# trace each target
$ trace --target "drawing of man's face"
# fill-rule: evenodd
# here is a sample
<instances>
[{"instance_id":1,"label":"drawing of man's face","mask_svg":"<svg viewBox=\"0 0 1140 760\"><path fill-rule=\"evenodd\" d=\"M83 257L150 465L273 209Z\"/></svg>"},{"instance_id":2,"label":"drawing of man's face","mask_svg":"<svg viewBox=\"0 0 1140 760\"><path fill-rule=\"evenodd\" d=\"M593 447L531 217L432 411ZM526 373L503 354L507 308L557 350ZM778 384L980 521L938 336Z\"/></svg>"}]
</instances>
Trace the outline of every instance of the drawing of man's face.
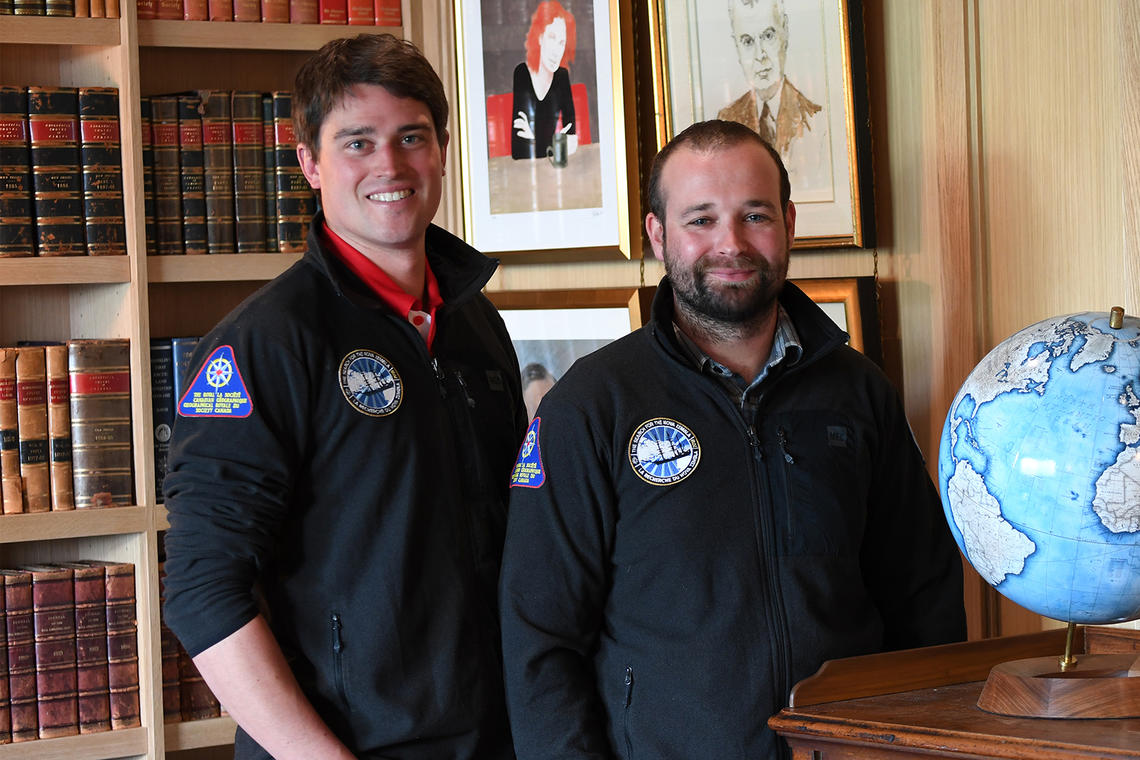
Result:
<instances>
[{"instance_id":1,"label":"drawing of man's face","mask_svg":"<svg viewBox=\"0 0 1140 760\"><path fill-rule=\"evenodd\" d=\"M783 10L781 0L729 0L729 13L734 41L742 68L746 78L762 100L766 100L774 95L783 78L788 40L787 17Z\"/></svg>"}]
</instances>

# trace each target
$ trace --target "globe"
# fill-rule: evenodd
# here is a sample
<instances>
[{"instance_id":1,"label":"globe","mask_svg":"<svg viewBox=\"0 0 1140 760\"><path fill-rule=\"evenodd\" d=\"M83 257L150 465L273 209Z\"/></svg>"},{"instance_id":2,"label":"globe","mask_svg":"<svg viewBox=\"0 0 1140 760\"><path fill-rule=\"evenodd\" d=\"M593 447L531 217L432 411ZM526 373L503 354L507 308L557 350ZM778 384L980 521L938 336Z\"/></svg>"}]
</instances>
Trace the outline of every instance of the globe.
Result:
<instances>
[{"instance_id":1,"label":"globe","mask_svg":"<svg viewBox=\"0 0 1140 760\"><path fill-rule=\"evenodd\" d=\"M939 460L939 482L946 518L960 549L978 573L1002 595L1039 615L1079 624L1106 624L1140 618L1140 319L1117 315L1121 327L1111 327L1109 313L1081 313L1048 319L1027 327L1001 342L975 367L953 400L943 429Z\"/></svg>"}]
</instances>

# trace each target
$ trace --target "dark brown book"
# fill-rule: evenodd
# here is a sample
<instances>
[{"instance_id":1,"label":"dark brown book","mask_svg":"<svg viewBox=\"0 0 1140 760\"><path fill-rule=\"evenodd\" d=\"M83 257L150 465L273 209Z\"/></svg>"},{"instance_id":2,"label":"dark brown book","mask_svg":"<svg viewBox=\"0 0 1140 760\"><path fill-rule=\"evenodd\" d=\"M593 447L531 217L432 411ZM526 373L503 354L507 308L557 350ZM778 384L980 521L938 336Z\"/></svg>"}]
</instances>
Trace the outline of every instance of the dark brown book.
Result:
<instances>
[{"instance_id":1,"label":"dark brown book","mask_svg":"<svg viewBox=\"0 0 1140 760\"><path fill-rule=\"evenodd\" d=\"M261 20L265 23L289 23L289 0L261 0Z\"/></svg>"},{"instance_id":2,"label":"dark brown book","mask_svg":"<svg viewBox=\"0 0 1140 760\"><path fill-rule=\"evenodd\" d=\"M109 690L112 728L119 729L140 726L140 704L135 580L134 565L129 563L109 562L97 562L105 567L106 615Z\"/></svg>"},{"instance_id":3,"label":"dark brown book","mask_svg":"<svg viewBox=\"0 0 1140 760\"><path fill-rule=\"evenodd\" d=\"M70 397L67 346L63 344L44 346L47 383L47 411L49 442L48 452L51 496L51 510L56 511L74 510L73 479L71 453Z\"/></svg>"},{"instance_id":4,"label":"dark brown book","mask_svg":"<svg viewBox=\"0 0 1140 760\"><path fill-rule=\"evenodd\" d=\"M163 255L183 254L180 163L179 148L178 101L176 96L151 96L151 111L154 190L154 211L156 224L157 254Z\"/></svg>"},{"instance_id":5,"label":"dark brown book","mask_svg":"<svg viewBox=\"0 0 1140 760\"><path fill-rule=\"evenodd\" d=\"M274 114L277 227L278 250L283 253L299 253L305 250L309 225L316 210L315 196L302 171L296 153L296 142L292 119L292 96L290 92L278 91L272 93Z\"/></svg>"},{"instance_id":6,"label":"dark brown book","mask_svg":"<svg viewBox=\"0 0 1140 760\"><path fill-rule=\"evenodd\" d=\"M45 0L45 16L70 17L74 17L75 13L75 7L74 0Z\"/></svg>"},{"instance_id":7,"label":"dark brown book","mask_svg":"<svg viewBox=\"0 0 1140 760\"><path fill-rule=\"evenodd\" d=\"M130 348L128 339L69 340L68 349L72 435L72 457L75 504L77 509L96 508L128 505L132 503L131 415L130 402Z\"/></svg>"},{"instance_id":8,"label":"dark brown book","mask_svg":"<svg viewBox=\"0 0 1140 760\"><path fill-rule=\"evenodd\" d=\"M183 0L183 20L200 21L208 20L208 0Z\"/></svg>"},{"instance_id":9,"label":"dark brown book","mask_svg":"<svg viewBox=\"0 0 1140 760\"><path fill-rule=\"evenodd\" d=\"M8 671L7 638L6 631L6 611L5 596L3 592L3 580L0 578L0 745L11 743L10 698L9 694Z\"/></svg>"},{"instance_id":10,"label":"dark brown book","mask_svg":"<svg viewBox=\"0 0 1140 760\"><path fill-rule=\"evenodd\" d=\"M220 705L190 657L186 651L180 648L179 657L179 669L181 709L181 716L183 721L191 721L211 718L220 716Z\"/></svg>"},{"instance_id":11,"label":"dark brown book","mask_svg":"<svg viewBox=\"0 0 1140 760\"><path fill-rule=\"evenodd\" d=\"M265 228L264 129L262 121L261 93L252 91L233 91L232 99L233 176L236 250L240 253L264 253L266 249Z\"/></svg>"},{"instance_id":12,"label":"dark brown book","mask_svg":"<svg viewBox=\"0 0 1140 760\"><path fill-rule=\"evenodd\" d=\"M2 510L3 514L23 513L23 484L20 472L18 424L18 412L16 390L16 349L0 347L0 477L2 484Z\"/></svg>"},{"instance_id":13,"label":"dark brown book","mask_svg":"<svg viewBox=\"0 0 1140 760\"><path fill-rule=\"evenodd\" d=\"M33 613L32 578L30 572L10 569L0 569L0 578L3 582L5 599L11 732L12 742L20 742L38 739L38 731L35 647Z\"/></svg>"},{"instance_id":14,"label":"dark brown book","mask_svg":"<svg viewBox=\"0 0 1140 760\"><path fill-rule=\"evenodd\" d=\"M290 22L298 24L315 24L319 23L319 10L317 0L290 0Z\"/></svg>"},{"instance_id":15,"label":"dark brown book","mask_svg":"<svg viewBox=\"0 0 1140 760\"><path fill-rule=\"evenodd\" d=\"M29 565L22 567L32 575L33 618L36 666L36 679L39 738L44 739L79 734L77 691L75 614L73 572L68 568L46 565Z\"/></svg>"},{"instance_id":16,"label":"dark brown book","mask_svg":"<svg viewBox=\"0 0 1140 760\"><path fill-rule=\"evenodd\" d=\"M161 667L164 722L169 723L182 721L181 715L180 653L181 647L178 640L166 624L162 612L165 599L165 561L160 561L158 565L160 584L159 590L160 618Z\"/></svg>"},{"instance_id":17,"label":"dark brown book","mask_svg":"<svg viewBox=\"0 0 1140 760\"><path fill-rule=\"evenodd\" d=\"M39 256L85 255L82 182L80 167L78 114L78 90L72 87L47 87L29 86L28 91L28 106L37 250Z\"/></svg>"},{"instance_id":18,"label":"dark brown book","mask_svg":"<svg viewBox=\"0 0 1140 760\"><path fill-rule=\"evenodd\" d=\"M233 125L231 107L231 92L226 90L200 90L204 177L206 212L207 249L210 254L226 254L235 252L235 228L234 159Z\"/></svg>"},{"instance_id":19,"label":"dark brown book","mask_svg":"<svg viewBox=\"0 0 1140 760\"><path fill-rule=\"evenodd\" d=\"M195 95L178 95L179 141L179 156L180 160L183 251L186 255L207 254L206 223L206 203L204 187L204 160L202 136L202 123L199 98Z\"/></svg>"},{"instance_id":20,"label":"dark brown book","mask_svg":"<svg viewBox=\"0 0 1140 760\"><path fill-rule=\"evenodd\" d=\"M137 0L136 10L137 14L137 19L142 20L157 19L157 0Z\"/></svg>"},{"instance_id":21,"label":"dark brown book","mask_svg":"<svg viewBox=\"0 0 1140 760\"><path fill-rule=\"evenodd\" d=\"M103 87L80 87L78 93L80 128L80 149L83 177L83 195L87 250L88 255L123 255L127 253L126 241L119 118L119 96L117 88Z\"/></svg>"},{"instance_id":22,"label":"dark brown book","mask_svg":"<svg viewBox=\"0 0 1140 760\"><path fill-rule=\"evenodd\" d=\"M45 0L13 0L13 12L15 16L24 15L41 16L45 15Z\"/></svg>"},{"instance_id":23,"label":"dark brown book","mask_svg":"<svg viewBox=\"0 0 1140 760\"><path fill-rule=\"evenodd\" d=\"M14 0L0 0L0 15L14 15Z\"/></svg>"},{"instance_id":24,"label":"dark brown book","mask_svg":"<svg viewBox=\"0 0 1140 760\"><path fill-rule=\"evenodd\" d=\"M20 469L24 493L24 512L46 512L51 510L48 426L47 417L47 391L44 346L21 346L16 349L16 385L20 463Z\"/></svg>"},{"instance_id":25,"label":"dark brown book","mask_svg":"<svg viewBox=\"0 0 1140 760\"><path fill-rule=\"evenodd\" d=\"M266 207L266 230L265 235L267 252L279 252L277 231L276 170L276 158L274 106L272 95L264 94L262 100L264 175Z\"/></svg>"},{"instance_id":26,"label":"dark brown book","mask_svg":"<svg viewBox=\"0 0 1140 760\"><path fill-rule=\"evenodd\" d=\"M144 96L140 100L140 138L143 168L144 206L145 236L146 240L146 254L151 255L157 254L157 232L155 216L154 158L153 143L153 129L151 121L151 102L149 97Z\"/></svg>"},{"instance_id":27,"label":"dark brown book","mask_svg":"<svg viewBox=\"0 0 1140 760\"><path fill-rule=\"evenodd\" d=\"M110 703L107 646L105 569L102 565L79 562L63 562L58 564L71 570L74 575L75 627L78 720L80 733L96 733L110 730Z\"/></svg>"},{"instance_id":28,"label":"dark brown book","mask_svg":"<svg viewBox=\"0 0 1140 760\"><path fill-rule=\"evenodd\" d=\"M20 87L0 86L0 257L34 256L33 200L26 88Z\"/></svg>"},{"instance_id":29,"label":"dark brown book","mask_svg":"<svg viewBox=\"0 0 1140 760\"><path fill-rule=\"evenodd\" d=\"M233 15L234 13L232 0L208 0L208 6L209 20L226 22L233 21Z\"/></svg>"},{"instance_id":30,"label":"dark brown book","mask_svg":"<svg viewBox=\"0 0 1140 760\"><path fill-rule=\"evenodd\" d=\"M261 18L260 0L233 0L234 10L234 22L260 22Z\"/></svg>"},{"instance_id":31,"label":"dark brown book","mask_svg":"<svg viewBox=\"0 0 1140 760\"><path fill-rule=\"evenodd\" d=\"M183 20L183 4L182 0L157 0L156 18L168 20Z\"/></svg>"}]
</instances>

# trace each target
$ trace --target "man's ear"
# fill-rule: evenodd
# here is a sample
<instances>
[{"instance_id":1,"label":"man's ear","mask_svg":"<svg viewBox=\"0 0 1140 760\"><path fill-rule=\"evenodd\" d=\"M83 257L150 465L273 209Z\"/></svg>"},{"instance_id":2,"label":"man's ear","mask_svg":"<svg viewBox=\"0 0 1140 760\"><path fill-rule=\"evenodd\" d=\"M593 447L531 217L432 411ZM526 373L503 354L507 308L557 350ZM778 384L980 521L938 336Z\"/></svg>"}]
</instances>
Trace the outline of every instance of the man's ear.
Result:
<instances>
[{"instance_id":1,"label":"man's ear","mask_svg":"<svg viewBox=\"0 0 1140 760\"><path fill-rule=\"evenodd\" d=\"M785 223L788 247L790 250L795 238L795 231L796 209L793 202L789 201L785 210Z\"/></svg>"},{"instance_id":2,"label":"man's ear","mask_svg":"<svg viewBox=\"0 0 1140 760\"><path fill-rule=\"evenodd\" d=\"M663 261L664 235L664 223L656 217L656 215L651 212L646 215L645 226L648 237L655 256L659 260Z\"/></svg>"},{"instance_id":3,"label":"man's ear","mask_svg":"<svg viewBox=\"0 0 1140 760\"><path fill-rule=\"evenodd\" d=\"M303 173L308 182L313 190L320 190L320 179L315 152L306 144L302 143L298 143L296 148L298 160Z\"/></svg>"},{"instance_id":4,"label":"man's ear","mask_svg":"<svg viewBox=\"0 0 1140 760\"><path fill-rule=\"evenodd\" d=\"M449 143L450 136L448 131L445 128L439 140L441 155L441 166L443 170L443 175L446 176L446 166L447 150Z\"/></svg>"}]
</instances>

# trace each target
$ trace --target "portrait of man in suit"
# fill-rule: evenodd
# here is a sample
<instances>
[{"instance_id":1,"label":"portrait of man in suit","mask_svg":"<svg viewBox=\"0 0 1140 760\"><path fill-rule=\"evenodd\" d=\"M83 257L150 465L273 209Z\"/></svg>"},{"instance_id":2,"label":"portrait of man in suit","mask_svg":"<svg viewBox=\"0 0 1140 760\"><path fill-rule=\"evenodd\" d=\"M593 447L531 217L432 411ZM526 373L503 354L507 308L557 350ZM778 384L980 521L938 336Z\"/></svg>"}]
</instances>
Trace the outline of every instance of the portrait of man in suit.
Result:
<instances>
[{"instance_id":1,"label":"portrait of man in suit","mask_svg":"<svg viewBox=\"0 0 1140 760\"><path fill-rule=\"evenodd\" d=\"M824 108L792 83L785 70L789 41L789 20L782 0L728 0L728 10L732 36L742 71L751 88L717 112L718 118L742 123L756 131L780 153L797 194L811 195L813 190L831 186L828 157L828 116Z\"/></svg>"}]
</instances>

